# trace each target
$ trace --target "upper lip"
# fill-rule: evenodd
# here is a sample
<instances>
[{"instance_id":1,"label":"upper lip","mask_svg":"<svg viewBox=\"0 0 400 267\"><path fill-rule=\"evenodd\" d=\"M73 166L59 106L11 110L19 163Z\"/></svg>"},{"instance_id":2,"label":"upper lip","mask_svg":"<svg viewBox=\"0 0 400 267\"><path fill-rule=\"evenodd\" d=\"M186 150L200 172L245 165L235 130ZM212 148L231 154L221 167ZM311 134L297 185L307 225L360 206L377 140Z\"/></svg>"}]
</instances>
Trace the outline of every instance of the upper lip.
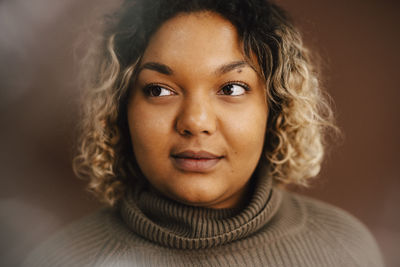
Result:
<instances>
[{"instance_id":1,"label":"upper lip","mask_svg":"<svg viewBox=\"0 0 400 267\"><path fill-rule=\"evenodd\" d=\"M207 159L222 158L222 157L206 151L197 151L188 150L177 153L173 153L171 157L186 158Z\"/></svg>"}]
</instances>

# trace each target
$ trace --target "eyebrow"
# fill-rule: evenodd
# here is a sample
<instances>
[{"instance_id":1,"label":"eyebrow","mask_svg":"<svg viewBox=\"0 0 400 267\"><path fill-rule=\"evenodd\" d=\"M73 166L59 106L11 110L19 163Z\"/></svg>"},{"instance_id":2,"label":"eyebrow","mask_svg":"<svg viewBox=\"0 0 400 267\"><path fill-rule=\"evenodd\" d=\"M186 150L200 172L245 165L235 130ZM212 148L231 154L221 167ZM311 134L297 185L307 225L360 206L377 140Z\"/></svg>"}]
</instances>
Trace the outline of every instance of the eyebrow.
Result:
<instances>
[{"instance_id":1,"label":"eyebrow","mask_svg":"<svg viewBox=\"0 0 400 267\"><path fill-rule=\"evenodd\" d=\"M164 64L156 62L146 62L139 68L138 73L139 74L142 70L146 69L151 70L167 75L171 75L173 74L173 70L171 68ZM236 61L225 64L219 67L215 72L218 76L219 75L225 74L236 69L247 67L254 69L251 65L245 61L241 60L237 61Z\"/></svg>"},{"instance_id":2,"label":"eyebrow","mask_svg":"<svg viewBox=\"0 0 400 267\"><path fill-rule=\"evenodd\" d=\"M244 67L251 67L246 61L240 60L241 61L236 61L226 64L223 65L216 70L216 74L220 75L225 74L236 69L238 69Z\"/></svg>"},{"instance_id":3,"label":"eyebrow","mask_svg":"<svg viewBox=\"0 0 400 267\"><path fill-rule=\"evenodd\" d=\"M159 72L159 73L167 75L172 75L173 73L172 69L166 65L160 63L154 62L148 62L144 64L139 68L138 73L139 74L143 69L147 69Z\"/></svg>"}]
</instances>

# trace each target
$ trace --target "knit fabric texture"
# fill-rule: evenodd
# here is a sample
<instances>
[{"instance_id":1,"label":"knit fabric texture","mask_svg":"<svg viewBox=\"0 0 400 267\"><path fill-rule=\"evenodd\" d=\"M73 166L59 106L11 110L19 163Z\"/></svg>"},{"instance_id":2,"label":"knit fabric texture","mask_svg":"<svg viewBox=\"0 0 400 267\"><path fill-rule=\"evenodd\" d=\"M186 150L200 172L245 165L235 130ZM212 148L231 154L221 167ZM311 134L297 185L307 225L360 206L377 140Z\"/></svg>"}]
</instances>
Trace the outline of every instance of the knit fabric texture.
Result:
<instances>
[{"instance_id":1,"label":"knit fabric texture","mask_svg":"<svg viewBox=\"0 0 400 267\"><path fill-rule=\"evenodd\" d=\"M54 236L33 252L23 266L122 266L254 266L306 266L377 267L384 266L381 255L374 239L365 226L347 212L327 204L302 196L275 188L271 179L263 173L254 178L254 191L247 205L243 208L222 209L218 210L188 206L163 197L141 186L129 191L117 209L105 208L72 224Z\"/></svg>"}]
</instances>

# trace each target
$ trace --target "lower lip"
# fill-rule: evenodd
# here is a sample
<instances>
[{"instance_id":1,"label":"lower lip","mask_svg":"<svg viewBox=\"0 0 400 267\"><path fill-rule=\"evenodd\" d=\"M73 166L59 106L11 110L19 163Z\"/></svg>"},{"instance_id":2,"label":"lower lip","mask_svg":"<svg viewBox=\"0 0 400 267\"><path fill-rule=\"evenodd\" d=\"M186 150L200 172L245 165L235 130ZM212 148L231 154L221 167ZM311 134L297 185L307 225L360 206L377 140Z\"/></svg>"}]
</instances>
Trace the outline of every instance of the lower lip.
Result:
<instances>
[{"instance_id":1,"label":"lower lip","mask_svg":"<svg viewBox=\"0 0 400 267\"><path fill-rule=\"evenodd\" d=\"M212 159L201 158L203 159L185 158L171 157L172 161L176 168L177 168L183 171L194 172L206 172L211 170L222 158L210 158Z\"/></svg>"}]
</instances>

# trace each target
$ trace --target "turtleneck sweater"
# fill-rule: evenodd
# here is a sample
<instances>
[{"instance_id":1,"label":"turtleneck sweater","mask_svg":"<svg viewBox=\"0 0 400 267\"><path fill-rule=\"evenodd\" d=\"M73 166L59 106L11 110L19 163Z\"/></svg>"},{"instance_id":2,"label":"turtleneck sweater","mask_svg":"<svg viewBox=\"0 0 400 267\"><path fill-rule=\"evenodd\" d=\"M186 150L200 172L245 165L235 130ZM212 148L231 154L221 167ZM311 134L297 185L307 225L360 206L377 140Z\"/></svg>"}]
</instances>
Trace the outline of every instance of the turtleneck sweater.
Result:
<instances>
[{"instance_id":1,"label":"turtleneck sweater","mask_svg":"<svg viewBox=\"0 0 400 267\"><path fill-rule=\"evenodd\" d=\"M273 186L272 179L263 173L253 176L253 193L247 204L243 208L220 209L212 209L190 206L179 203L162 196L145 186L137 186L128 192L116 209L105 208L69 226L55 235L32 253L23 266L122 266L289 266L342 266L377 267L384 266L379 250L373 237L363 224L343 210L315 200L279 189Z\"/></svg>"},{"instance_id":2,"label":"turtleneck sweater","mask_svg":"<svg viewBox=\"0 0 400 267\"><path fill-rule=\"evenodd\" d=\"M276 190L272 190L272 179L259 179L249 204L242 209L213 209L189 206L168 199L149 190L144 190L140 187L128 194L121 204L121 214L123 219L127 226L137 234L150 241L161 246L176 249L185 249L194 250L218 247L248 237L265 225L275 215L279 208L281 200L281 192Z\"/></svg>"}]
</instances>

